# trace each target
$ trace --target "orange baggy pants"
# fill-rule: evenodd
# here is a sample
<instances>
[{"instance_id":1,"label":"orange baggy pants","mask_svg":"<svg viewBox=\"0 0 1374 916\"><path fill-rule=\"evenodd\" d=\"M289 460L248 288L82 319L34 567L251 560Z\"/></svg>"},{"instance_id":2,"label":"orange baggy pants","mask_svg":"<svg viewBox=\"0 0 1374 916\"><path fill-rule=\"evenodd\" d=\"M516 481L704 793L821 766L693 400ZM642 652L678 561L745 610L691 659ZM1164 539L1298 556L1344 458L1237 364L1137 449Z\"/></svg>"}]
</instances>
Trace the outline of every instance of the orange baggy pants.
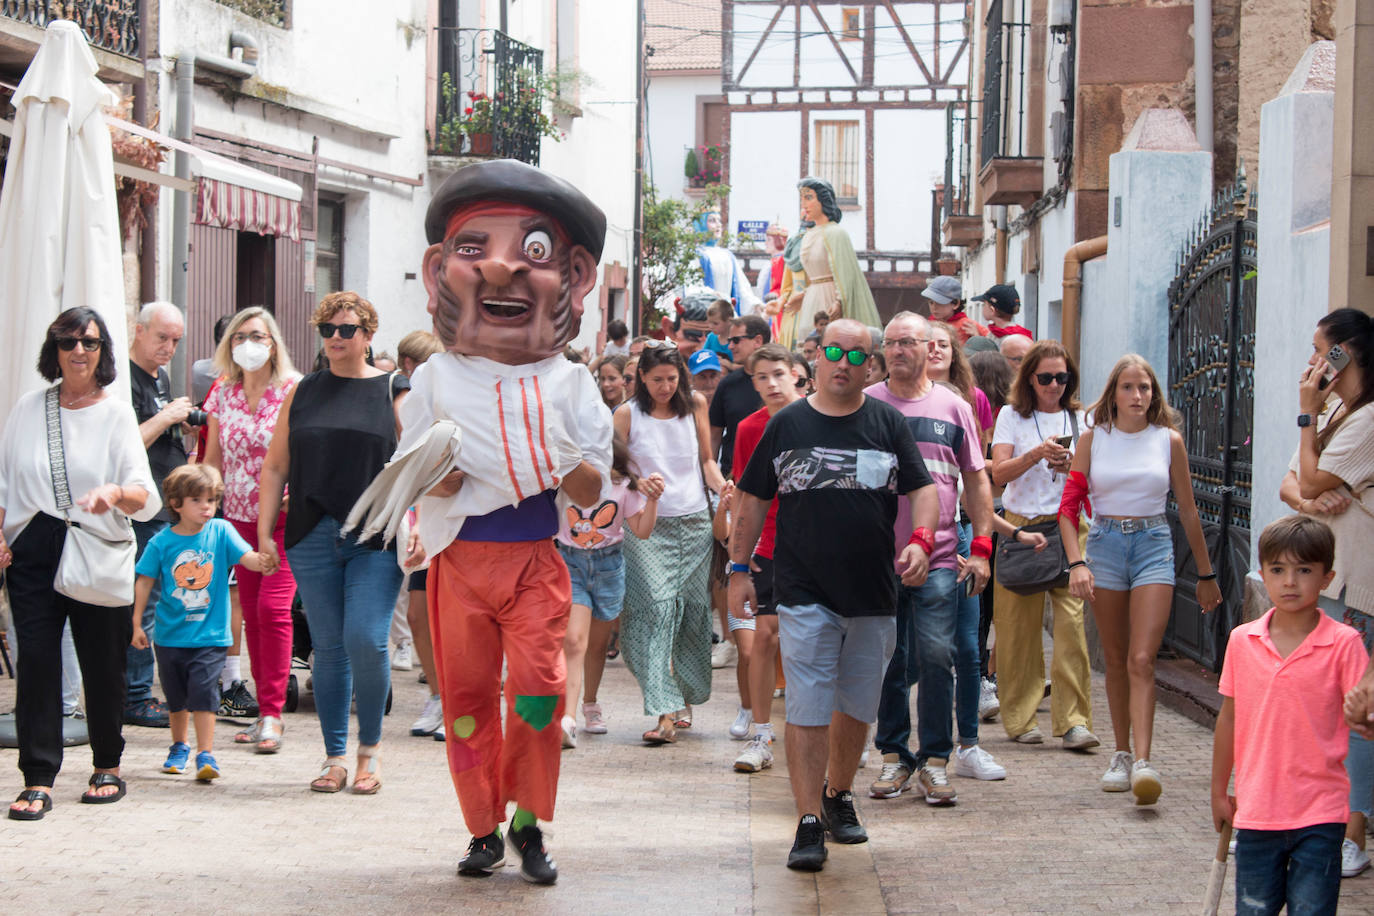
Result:
<instances>
[{"instance_id":1,"label":"orange baggy pants","mask_svg":"<svg viewBox=\"0 0 1374 916\"><path fill-rule=\"evenodd\" d=\"M426 583L433 650L445 720L449 766L467 828L475 837L487 836L502 824L510 800L545 822L553 819L560 762L566 669L563 648L571 601L569 574L551 539L534 542L492 542L456 541L433 559ZM501 722L502 658L507 662L505 734Z\"/></svg>"}]
</instances>

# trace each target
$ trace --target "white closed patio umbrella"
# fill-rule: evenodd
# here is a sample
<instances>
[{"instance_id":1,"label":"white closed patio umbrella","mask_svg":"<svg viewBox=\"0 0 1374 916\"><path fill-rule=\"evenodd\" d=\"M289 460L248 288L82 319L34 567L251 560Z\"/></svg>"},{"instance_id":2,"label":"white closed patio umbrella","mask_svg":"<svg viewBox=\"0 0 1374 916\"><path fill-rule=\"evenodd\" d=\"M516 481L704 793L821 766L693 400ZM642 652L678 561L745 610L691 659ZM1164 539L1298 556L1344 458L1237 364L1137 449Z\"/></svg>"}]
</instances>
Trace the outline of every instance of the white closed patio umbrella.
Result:
<instances>
[{"instance_id":1,"label":"white closed patio umbrella","mask_svg":"<svg viewBox=\"0 0 1374 916\"><path fill-rule=\"evenodd\" d=\"M83 33L73 21L54 21L11 100L16 112L0 206L0 428L20 394L47 385L35 369L47 325L64 309L84 305L99 311L110 329L119 373L109 395L128 401L126 317L120 231L115 194L111 137L101 109L115 100L112 92L95 76L98 68Z\"/></svg>"},{"instance_id":2,"label":"white closed patio umbrella","mask_svg":"<svg viewBox=\"0 0 1374 916\"><path fill-rule=\"evenodd\" d=\"M116 98L96 76L98 68L83 33L73 21L53 21L11 101L16 111L0 205L0 429L15 401L24 393L47 385L35 368L47 326L64 309L85 305L99 311L110 330L118 373L109 395L129 402L127 371L127 332L120 232L115 192L111 138L101 109ZM86 742L84 722L64 719L64 744ZM0 744L13 746L11 715L0 720ZM63 665L70 676L78 676L73 658L66 658Z\"/></svg>"}]
</instances>

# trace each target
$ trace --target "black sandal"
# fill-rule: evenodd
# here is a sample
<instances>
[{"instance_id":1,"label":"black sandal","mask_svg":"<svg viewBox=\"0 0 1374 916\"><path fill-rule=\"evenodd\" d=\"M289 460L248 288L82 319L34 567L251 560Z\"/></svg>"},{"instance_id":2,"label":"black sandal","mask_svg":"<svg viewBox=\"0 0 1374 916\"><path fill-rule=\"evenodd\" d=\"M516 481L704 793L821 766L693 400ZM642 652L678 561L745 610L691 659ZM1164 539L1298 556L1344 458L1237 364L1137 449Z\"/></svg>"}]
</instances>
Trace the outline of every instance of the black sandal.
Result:
<instances>
[{"instance_id":1,"label":"black sandal","mask_svg":"<svg viewBox=\"0 0 1374 916\"><path fill-rule=\"evenodd\" d=\"M614 660L619 656L620 652L618 644L618 632L613 632L610 637L605 657L609 660Z\"/></svg>"},{"instance_id":2,"label":"black sandal","mask_svg":"<svg viewBox=\"0 0 1374 916\"><path fill-rule=\"evenodd\" d=\"M80 801L86 804L112 804L125 796L127 788L125 781L112 773L94 773L90 779L88 784L93 791L108 786L117 786L117 791L110 795L93 795L89 791L82 794Z\"/></svg>"},{"instance_id":3,"label":"black sandal","mask_svg":"<svg viewBox=\"0 0 1374 916\"><path fill-rule=\"evenodd\" d=\"M46 813L52 809L52 801L49 793L39 790L24 790L16 797L16 802L30 803L34 801L42 801L42 806L37 810L22 810L9 808L9 819L24 821L35 821L43 819Z\"/></svg>"}]
</instances>

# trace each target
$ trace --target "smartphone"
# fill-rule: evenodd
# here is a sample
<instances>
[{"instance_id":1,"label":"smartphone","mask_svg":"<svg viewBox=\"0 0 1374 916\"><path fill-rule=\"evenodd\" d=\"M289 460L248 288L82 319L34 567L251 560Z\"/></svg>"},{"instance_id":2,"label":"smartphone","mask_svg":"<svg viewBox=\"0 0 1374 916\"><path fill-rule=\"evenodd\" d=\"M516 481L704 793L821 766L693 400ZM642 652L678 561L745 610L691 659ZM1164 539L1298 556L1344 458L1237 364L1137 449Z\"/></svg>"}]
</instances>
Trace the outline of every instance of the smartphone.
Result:
<instances>
[{"instance_id":1,"label":"smartphone","mask_svg":"<svg viewBox=\"0 0 1374 916\"><path fill-rule=\"evenodd\" d=\"M963 590L966 597L973 597L974 593L974 578L971 574L965 580L963 584Z\"/></svg>"},{"instance_id":2,"label":"smartphone","mask_svg":"<svg viewBox=\"0 0 1374 916\"><path fill-rule=\"evenodd\" d=\"M1339 343L1328 350L1324 358L1331 370L1329 374L1325 375L1319 383L1319 389L1324 390L1334 378L1335 374L1345 369L1350 363L1351 357Z\"/></svg>"},{"instance_id":3,"label":"smartphone","mask_svg":"<svg viewBox=\"0 0 1374 916\"><path fill-rule=\"evenodd\" d=\"M1061 448L1070 448L1073 441L1072 435L1065 435L1063 436L1055 437L1055 441Z\"/></svg>"}]
</instances>

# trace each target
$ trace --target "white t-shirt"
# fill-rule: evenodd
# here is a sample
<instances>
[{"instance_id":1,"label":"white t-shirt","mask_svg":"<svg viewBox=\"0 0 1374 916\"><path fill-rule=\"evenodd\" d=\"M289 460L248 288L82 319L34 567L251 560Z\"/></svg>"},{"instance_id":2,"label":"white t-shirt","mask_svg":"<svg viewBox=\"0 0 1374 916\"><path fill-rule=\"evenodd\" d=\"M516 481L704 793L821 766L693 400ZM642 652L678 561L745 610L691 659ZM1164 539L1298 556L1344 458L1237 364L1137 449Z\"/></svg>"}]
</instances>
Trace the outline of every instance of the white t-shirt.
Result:
<instances>
[{"instance_id":1,"label":"white t-shirt","mask_svg":"<svg viewBox=\"0 0 1374 916\"><path fill-rule=\"evenodd\" d=\"M608 341L605 346L602 353L602 357L621 356L629 356L629 339L627 338L625 344L617 344L613 341Z\"/></svg>"},{"instance_id":2,"label":"white t-shirt","mask_svg":"<svg viewBox=\"0 0 1374 916\"><path fill-rule=\"evenodd\" d=\"M1012 458L1033 450L1048 437L1073 435L1074 431L1069 412L1044 413L1034 410L1030 418L1022 417L1010 404L999 411L994 430L993 446L1012 444ZM1007 484L1002 497L1003 507L1008 511L1027 517L1057 514L1067 474L1052 474L1046 461L1042 459L1020 476ZM1079 435L1088 429L1085 414L1080 409L1077 413Z\"/></svg>"}]
</instances>

